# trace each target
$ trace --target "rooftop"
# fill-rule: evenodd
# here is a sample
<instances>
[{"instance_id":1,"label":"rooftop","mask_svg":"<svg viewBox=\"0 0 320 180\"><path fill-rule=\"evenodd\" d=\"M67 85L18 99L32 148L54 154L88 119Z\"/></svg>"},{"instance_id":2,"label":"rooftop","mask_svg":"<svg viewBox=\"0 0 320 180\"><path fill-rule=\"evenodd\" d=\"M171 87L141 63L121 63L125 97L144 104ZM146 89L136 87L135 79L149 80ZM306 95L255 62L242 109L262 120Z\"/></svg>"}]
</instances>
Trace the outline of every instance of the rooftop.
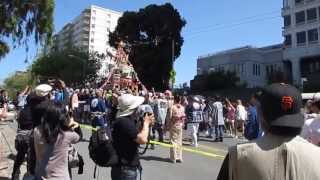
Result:
<instances>
[{"instance_id":1,"label":"rooftop","mask_svg":"<svg viewBox=\"0 0 320 180\"><path fill-rule=\"evenodd\" d=\"M266 51L270 51L282 49L283 45L284 44L274 44L276 45L272 45L259 48L250 45L239 47L240 48L235 48L227 50L215 52L216 53L211 53L204 55L199 56L198 59L203 59L208 58L214 56L228 54L235 53L251 49L251 50L255 50L263 52Z\"/></svg>"}]
</instances>

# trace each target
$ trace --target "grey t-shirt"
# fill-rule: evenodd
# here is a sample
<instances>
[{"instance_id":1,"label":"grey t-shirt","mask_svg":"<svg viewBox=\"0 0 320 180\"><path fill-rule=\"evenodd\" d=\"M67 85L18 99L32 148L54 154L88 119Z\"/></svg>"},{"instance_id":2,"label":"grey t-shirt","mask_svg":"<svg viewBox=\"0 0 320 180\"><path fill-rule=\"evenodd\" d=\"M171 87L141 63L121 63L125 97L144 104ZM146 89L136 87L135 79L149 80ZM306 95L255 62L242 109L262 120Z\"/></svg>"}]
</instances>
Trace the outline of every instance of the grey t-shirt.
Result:
<instances>
[{"instance_id":1,"label":"grey t-shirt","mask_svg":"<svg viewBox=\"0 0 320 180\"><path fill-rule=\"evenodd\" d=\"M39 127L36 127L34 131L34 143L37 161L36 164L36 177L42 177L48 180L70 180L68 169L68 151L71 145L76 143L81 139L77 133L70 131L65 131L59 134L57 140L54 145L47 144L42 136L42 133Z\"/></svg>"}]
</instances>

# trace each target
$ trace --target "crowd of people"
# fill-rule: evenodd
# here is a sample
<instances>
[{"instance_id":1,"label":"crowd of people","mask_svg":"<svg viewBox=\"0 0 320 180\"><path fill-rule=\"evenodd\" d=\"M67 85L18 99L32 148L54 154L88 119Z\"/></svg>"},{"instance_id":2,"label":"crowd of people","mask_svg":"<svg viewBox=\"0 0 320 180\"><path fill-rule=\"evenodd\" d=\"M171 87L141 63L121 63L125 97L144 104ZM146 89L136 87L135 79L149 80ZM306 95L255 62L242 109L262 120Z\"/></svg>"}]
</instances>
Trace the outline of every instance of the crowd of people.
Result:
<instances>
[{"instance_id":1,"label":"crowd of people","mask_svg":"<svg viewBox=\"0 0 320 180\"><path fill-rule=\"evenodd\" d=\"M253 95L247 103L239 99L231 100L217 95L213 97L205 97L197 95L187 96L173 95L171 91L159 92L142 90L138 91L133 91L129 89L120 90L86 89L74 89L66 87L63 81L57 80L51 84L42 84L33 89L28 87L17 94L16 106L19 114L17 119L18 127L16 142L17 155L12 174L13 180L19 176L20 167L26 156L28 160L28 172L38 179L71 179L72 175L70 161L70 157L77 156L81 161L81 155L71 153L75 151L73 145L81 140L82 136L80 124L86 124L91 125L95 128L102 128L111 127L112 133L113 145L120 159L119 163L112 167L112 180L136 179L140 165L138 150L140 145L156 139L160 142L165 142L167 138L171 146L169 154L170 160L174 163L183 163L182 149L183 139L187 138L191 141L190 145L198 148L200 136L211 139L215 142L223 142L226 136L258 141L250 144L250 148L244 144L241 150L253 153L252 157L260 156L259 152L267 157L279 157L274 154L265 152L263 148L281 149L275 146L288 143L298 134L318 147L320 143L320 115L320 99L306 102L306 106L303 110L301 95L296 89L288 85L277 84ZM228 165L236 162L235 157L241 157L241 163L246 163L244 155L240 156L239 148L235 150L231 148L224 162L219 175L219 179L228 179L229 172L244 179L251 175L239 173L239 166L232 166ZM7 92L3 90L0 97L0 117L4 117L8 100ZM303 141L305 146L310 146L310 152L318 152L319 150ZM252 174L255 179L263 179L260 173ZM141 127L137 128L137 119L142 119L143 123ZM292 146L301 147L300 138ZM259 158L251 163L263 162L264 158ZM81 173L79 162L83 167L83 162L79 161L76 165ZM259 143L269 143L267 147L261 147ZM188 133L188 137L183 137L184 128ZM313 171L309 177L319 177ZM285 137L278 141L278 136ZM155 148L154 144L151 144L151 149ZM257 149L254 153L251 148ZM272 142L277 141L277 145Z\"/></svg>"}]
</instances>

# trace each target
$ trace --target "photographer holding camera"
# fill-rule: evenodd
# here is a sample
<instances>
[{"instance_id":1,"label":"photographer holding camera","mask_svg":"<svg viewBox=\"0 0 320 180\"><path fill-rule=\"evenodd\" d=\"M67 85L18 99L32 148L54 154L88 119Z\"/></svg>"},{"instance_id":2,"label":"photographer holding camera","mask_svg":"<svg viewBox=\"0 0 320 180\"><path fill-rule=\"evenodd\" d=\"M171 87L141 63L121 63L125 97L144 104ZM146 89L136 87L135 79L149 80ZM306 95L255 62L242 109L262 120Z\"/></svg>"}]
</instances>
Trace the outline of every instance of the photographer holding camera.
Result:
<instances>
[{"instance_id":1,"label":"photographer holding camera","mask_svg":"<svg viewBox=\"0 0 320 180\"><path fill-rule=\"evenodd\" d=\"M119 158L119 162L118 165L112 167L111 176L113 180L137 180L138 169L140 172L140 176L142 170L141 165L139 159L138 148L140 144L145 144L148 142L148 138L150 127L154 121L154 117L153 113L151 108L144 108L142 111L139 107L143 104L145 100L143 97L135 96L128 94L122 94L118 99L118 111L116 116L116 120L113 126L113 145L116 151ZM142 125L137 129L140 121ZM151 109L150 111L146 109Z\"/></svg>"}]
</instances>

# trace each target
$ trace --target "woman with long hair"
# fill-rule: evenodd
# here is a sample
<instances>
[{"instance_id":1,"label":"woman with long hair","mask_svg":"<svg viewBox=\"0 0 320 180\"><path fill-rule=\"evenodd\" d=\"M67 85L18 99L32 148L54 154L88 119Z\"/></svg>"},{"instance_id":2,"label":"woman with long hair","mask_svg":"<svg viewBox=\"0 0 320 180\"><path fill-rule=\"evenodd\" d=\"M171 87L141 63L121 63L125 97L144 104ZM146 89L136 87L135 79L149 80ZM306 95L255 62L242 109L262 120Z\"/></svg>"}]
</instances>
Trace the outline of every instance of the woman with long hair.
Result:
<instances>
[{"instance_id":1,"label":"woman with long hair","mask_svg":"<svg viewBox=\"0 0 320 180\"><path fill-rule=\"evenodd\" d=\"M41 124L34 129L34 143L36 155L36 169L35 173L37 179L56 180L70 180L70 175L68 171L68 152L70 148L71 144L77 143L80 139L82 134L80 129L79 124L74 121L73 118L69 117L63 105L50 102L44 110L41 120Z\"/></svg>"},{"instance_id":2,"label":"woman with long hair","mask_svg":"<svg viewBox=\"0 0 320 180\"><path fill-rule=\"evenodd\" d=\"M235 116L236 110L235 106L231 103L229 99L226 99L226 106L227 110L226 119L226 125L227 129L232 137L236 136L235 127L235 118L236 118Z\"/></svg>"}]
</instances>

